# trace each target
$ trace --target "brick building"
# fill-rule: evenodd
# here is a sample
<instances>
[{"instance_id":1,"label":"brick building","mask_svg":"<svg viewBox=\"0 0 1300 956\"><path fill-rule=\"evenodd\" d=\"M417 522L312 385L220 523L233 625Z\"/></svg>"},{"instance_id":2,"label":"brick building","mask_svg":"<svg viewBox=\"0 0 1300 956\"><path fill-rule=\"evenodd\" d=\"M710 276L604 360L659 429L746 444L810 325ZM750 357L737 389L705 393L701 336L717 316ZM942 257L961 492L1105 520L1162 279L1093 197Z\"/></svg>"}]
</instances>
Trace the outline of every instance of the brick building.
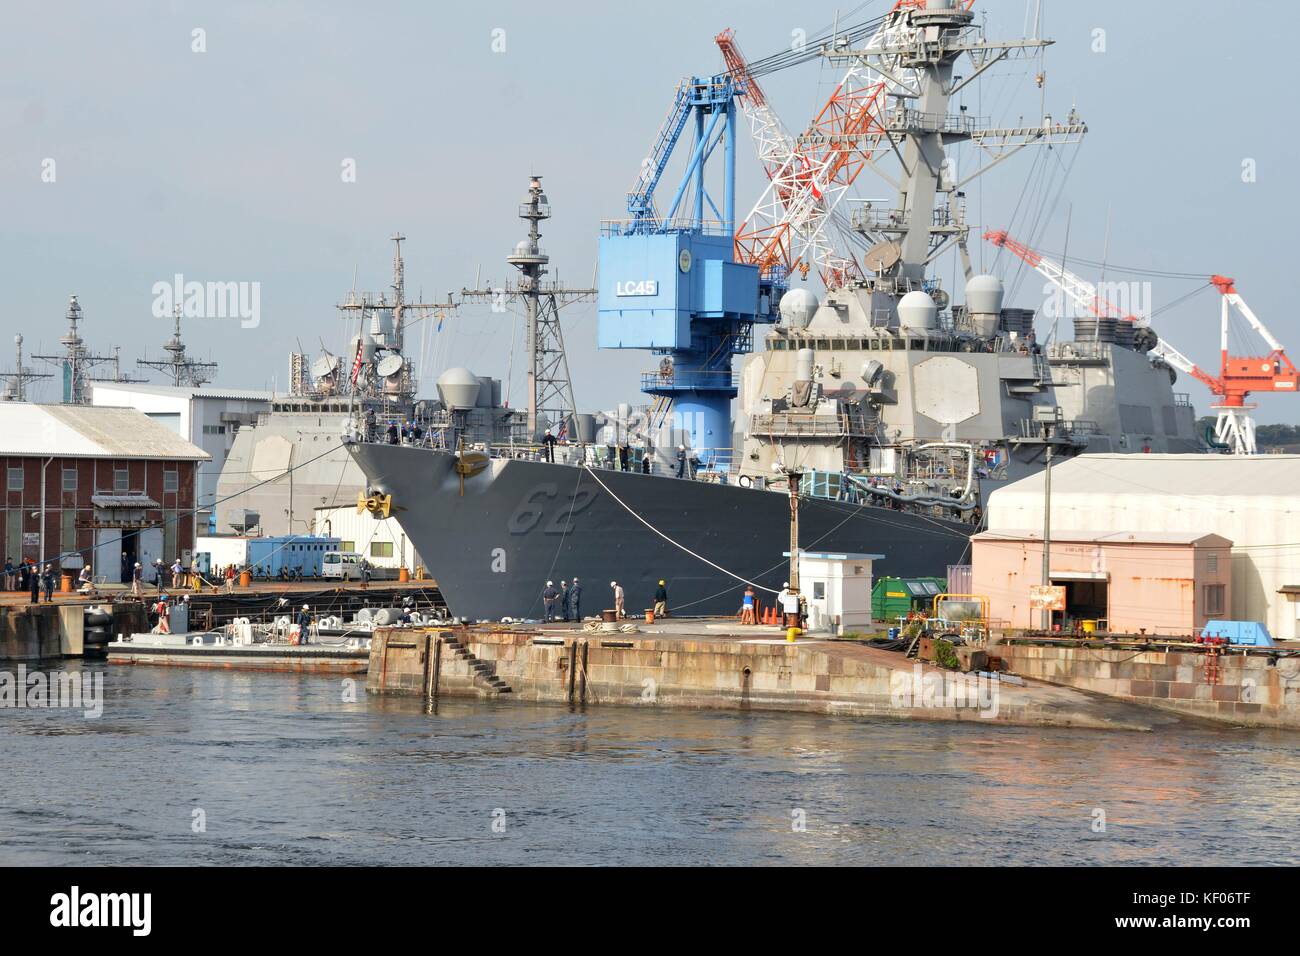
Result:
<instances>
[{"instance_id":1,"label":"brick building","mask_svg":"<svg viewBox=\"0 0 1300 956\"><path fill-rule=\"evenodd\" d=\"M136 560L148 568L156 558L169 565L177 556L187 561L195 542L196 477L199 464L209 459L207 453L135 409L5 402L0 403L0 458L4 495L0 526L5 555L16 562L21 556L75 570L91 562L95 576L111 583L129 580L129 570Z\"/></svg>"}]
</instances>

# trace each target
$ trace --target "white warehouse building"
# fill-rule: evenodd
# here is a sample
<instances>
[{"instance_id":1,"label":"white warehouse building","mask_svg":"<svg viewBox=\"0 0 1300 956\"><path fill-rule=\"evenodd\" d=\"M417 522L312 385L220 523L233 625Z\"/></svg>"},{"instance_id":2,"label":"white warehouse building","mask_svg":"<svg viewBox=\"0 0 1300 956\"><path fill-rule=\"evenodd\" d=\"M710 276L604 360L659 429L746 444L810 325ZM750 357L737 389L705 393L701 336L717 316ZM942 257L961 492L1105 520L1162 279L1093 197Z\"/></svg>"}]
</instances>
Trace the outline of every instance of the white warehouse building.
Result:
<instances>
[{"instance_id":1,"label":"white warehouse building","mask_svg":"<svg viewBox=\"0 0 1300 956\"><path fill-rule=\"evenodd\" d=\"M1276 639L1300 639L1300 455L1098 454L1072 458L1052 466L1051 533L1191 532L1220 535L1232 542L1231 620L1263 621ZM987 518L991 533L1043 527L1044 476L1041 472L995 491L989 498Z\"/></svg>"},{"instance_id":2,"label":"white warehouse building","mask_svg":"<svg viewBox=\"0 0 1300 956\"><path fill-rule=\"evenodd\" d=\"M273 396L271 391L230 389L213 386L192 387L97 381L90 385L91 404L95 406L128 407L136 409L207 453L211 459L201 463L197 481L198 525L201 533L208 528L216 497L218 480L239 428L256 422L258 413L269 409Z\"/></svg>"}]
</instances>

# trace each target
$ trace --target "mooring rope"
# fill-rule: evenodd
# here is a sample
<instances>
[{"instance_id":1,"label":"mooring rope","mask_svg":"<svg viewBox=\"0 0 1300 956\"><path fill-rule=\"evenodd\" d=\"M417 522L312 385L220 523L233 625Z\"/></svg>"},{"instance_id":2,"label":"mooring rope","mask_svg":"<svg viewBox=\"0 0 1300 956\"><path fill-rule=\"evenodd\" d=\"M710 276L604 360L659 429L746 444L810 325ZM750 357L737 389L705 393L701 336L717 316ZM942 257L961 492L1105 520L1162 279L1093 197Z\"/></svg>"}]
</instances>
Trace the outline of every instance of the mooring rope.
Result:
<instances>
[{"instance_id":1,"label":"mooring rope","mask_svg":"<svg viewBox=\"0 0 1300 956\"><path fill-rule=\"evenodd\" d=\"M734 579L758 589L773 594L780 594L780 591L760 585L719 565L705 557L695 552L671 538L653 526L609 489L592 468L584 462L584 467L607 493L630 514L657 535L672 545Z\"/></svg>"}]
</instances>

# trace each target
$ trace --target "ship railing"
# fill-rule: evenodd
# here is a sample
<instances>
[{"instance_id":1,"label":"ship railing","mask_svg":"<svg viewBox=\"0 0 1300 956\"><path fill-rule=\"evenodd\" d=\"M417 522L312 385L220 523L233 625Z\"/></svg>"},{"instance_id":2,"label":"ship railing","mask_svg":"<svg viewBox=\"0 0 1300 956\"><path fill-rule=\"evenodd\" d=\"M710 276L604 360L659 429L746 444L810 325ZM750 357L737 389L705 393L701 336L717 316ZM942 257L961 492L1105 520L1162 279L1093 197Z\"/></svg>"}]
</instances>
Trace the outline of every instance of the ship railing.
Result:
<instances>
[{"instance_id":1,"label":"ship railing","mask_svg":"<svg viewBox=\"0 0 1300 956\"><path fill-rule=\"evenodd\" d=\"M791 413L774 413L770 414L756 414L751 417L750 433L765 436L792 438L822 438L839 439L849 437L868 437L871 431L867 422L860 418L841 413L832 416Z\"/></svg>"},{"instance_id":2,"label":"ship railing","mask_svg":"<svg viewBox=\"0 0 1300 956\"><path fill-rule=\"evenodd\" d=\"M1049 360L1056 361L1084 361L1103 362L1108 360L1108 343L1079 341L1053 343L1048 348L1047 352Z\"/></svg>"},{"instance_id":3,"label":"ship railing","mask_svg":"<svg viewBox=\"0 0 1300 956\"><path fill-rule=\"evenodd\" d=\"M731 236L731 230L721 221L708 220L701 222L690 218L658 219L656 220L636 219L602 220L600 234L604 237L645 234L684 232L696 232L711 236Z\"/></svg>"},{"instance_id":4,"label":"ship railing","mask_svg":"<svg viewBox=\"0 0 1300 956\"><path fill-rule=\"evenodd\" d=\"M988 117L978 117L965 113L947 113L927 112L905 107L898 107L885 112L885 126L892 132L905 132L909 130L918 130L931 133L964 134L968 135L976 132L988 125Z\"/></svg>"},{"instance_id":5,"label":"ship railing","mask_svg":"<svg viewBox=\"0 0 1300 956\"><path fill-rule=\"evenodd\" d=\"M738 389L740 382L740 371L736 369L721 371L683 370L668 368L641 374L641 391L648 392L659 390L675 391L703 389L707 390Z\"/></svg>"},{"instance_id":6,"label":"ship railing","mask_svg":"<svg viewBox=\"0 0 1300 956\"><path fill-rule=\"evenodd\" d=\"M1053 436L1058 439L1064 438L1079 444L1086 444L1091 436L1100 434L1101 430L1098 421L1083 419L1075 419L1056 423ZM1043 423L1028 419L1020 419L1019 424L1020 438L1032 441L1042 441L1044 437Z\"/></svg>"}]
</instances>

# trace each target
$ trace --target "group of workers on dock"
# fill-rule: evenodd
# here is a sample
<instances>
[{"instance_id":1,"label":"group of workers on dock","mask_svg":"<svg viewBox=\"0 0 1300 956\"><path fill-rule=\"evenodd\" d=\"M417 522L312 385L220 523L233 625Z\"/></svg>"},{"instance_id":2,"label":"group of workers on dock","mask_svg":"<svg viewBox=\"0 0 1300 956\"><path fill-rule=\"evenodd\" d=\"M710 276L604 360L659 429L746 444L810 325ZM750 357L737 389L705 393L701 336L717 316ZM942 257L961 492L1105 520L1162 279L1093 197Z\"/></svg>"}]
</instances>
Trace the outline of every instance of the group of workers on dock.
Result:
<instances>
[{"instance_id":1,"label":"group of workers on dock","mask_svg":"<svg viewBox=\"0 0 1300 956\"><path fill-rule=\"evenodd\" d=\"M583 620L581 613L582 585L576 576L571 582L561 580L557 589L554 581L548 580L542 591L544 623L562 622L579 622ZM668 594L665 580L660 580L654 595L653 613L655 617L668 616ZM613 609L618 620L627 617L625 608L626 596L624 588L616 581L610 581L613 604Z\"/></svg>"}]
</instances>

